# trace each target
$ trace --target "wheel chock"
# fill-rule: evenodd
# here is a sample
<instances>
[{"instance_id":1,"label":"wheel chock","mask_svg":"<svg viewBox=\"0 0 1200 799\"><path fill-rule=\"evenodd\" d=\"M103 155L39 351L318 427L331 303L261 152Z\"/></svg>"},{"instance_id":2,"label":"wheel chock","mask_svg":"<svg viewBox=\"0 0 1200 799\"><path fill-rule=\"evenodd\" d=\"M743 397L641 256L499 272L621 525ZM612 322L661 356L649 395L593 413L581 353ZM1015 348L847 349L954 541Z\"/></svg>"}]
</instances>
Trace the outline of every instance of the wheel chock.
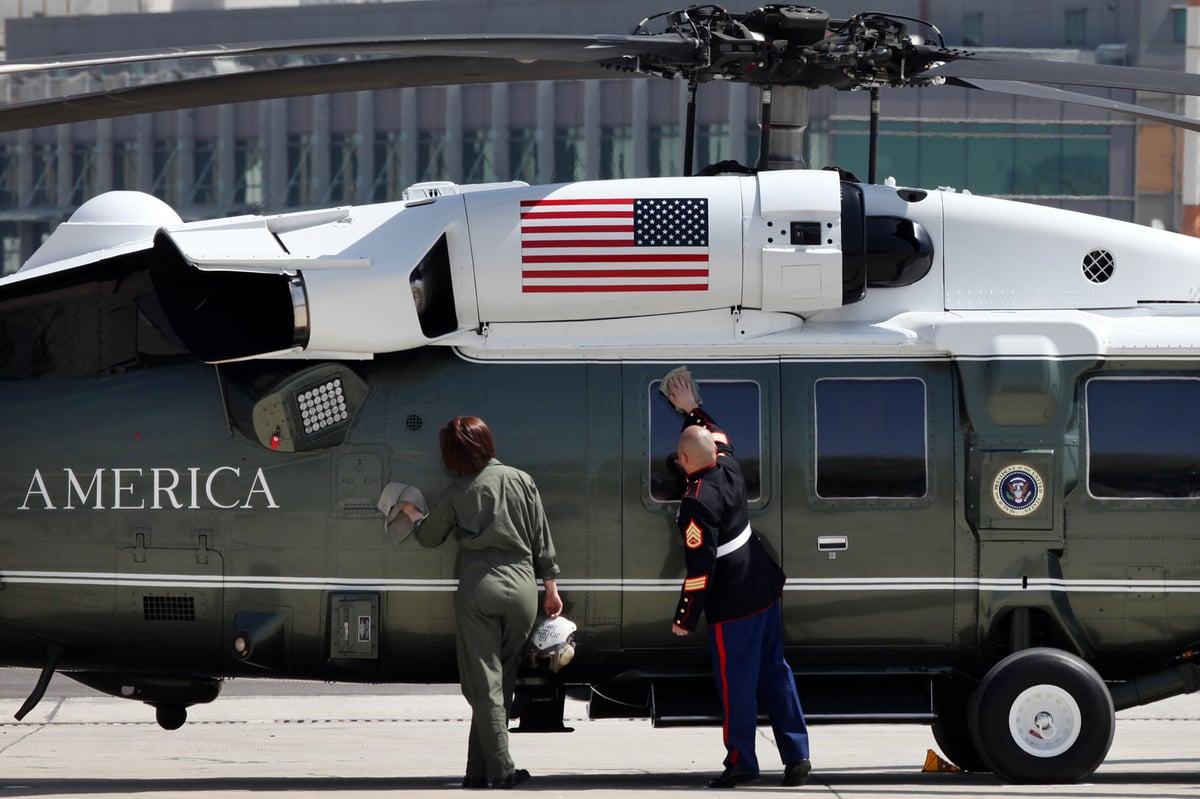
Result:
<instances>
[{"instance_id":1,"label":"wheel chock","mask_svg":"<svg viewBox=\"0 0 1200 799\"><path fill-rule=\"evenodd\" d=\"M961 769L940 756L932 749L928 749L926 758L922 770L923 773L949 772L960 772Z\"/></svg>"}]
</instances>

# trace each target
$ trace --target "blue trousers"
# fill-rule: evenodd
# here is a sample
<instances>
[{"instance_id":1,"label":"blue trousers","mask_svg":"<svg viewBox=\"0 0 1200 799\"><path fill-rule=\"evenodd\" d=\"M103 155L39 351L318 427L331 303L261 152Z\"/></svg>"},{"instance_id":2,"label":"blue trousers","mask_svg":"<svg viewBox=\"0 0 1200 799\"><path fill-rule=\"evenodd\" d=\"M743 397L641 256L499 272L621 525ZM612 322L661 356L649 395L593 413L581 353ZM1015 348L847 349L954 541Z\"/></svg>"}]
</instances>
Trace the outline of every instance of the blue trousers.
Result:
<instances>
[{"instance_id":1,"label":"blue trousers","mask_svg":"<svg viewBox=\"0 0 1200 799\"><path fill-rule=\"evenodd\" d=\"M766 707L782 762L786 764L809 758L809 743L806 723L795 686L793 672L784 658L781 609L778 600L770 607L754 615L708 626L708 632L716 687L722 703L724 716L723 733L727 755L723 765L754 773L760 772L755 750L758 709L760 703Z\"/></svg>"}]
</instances>

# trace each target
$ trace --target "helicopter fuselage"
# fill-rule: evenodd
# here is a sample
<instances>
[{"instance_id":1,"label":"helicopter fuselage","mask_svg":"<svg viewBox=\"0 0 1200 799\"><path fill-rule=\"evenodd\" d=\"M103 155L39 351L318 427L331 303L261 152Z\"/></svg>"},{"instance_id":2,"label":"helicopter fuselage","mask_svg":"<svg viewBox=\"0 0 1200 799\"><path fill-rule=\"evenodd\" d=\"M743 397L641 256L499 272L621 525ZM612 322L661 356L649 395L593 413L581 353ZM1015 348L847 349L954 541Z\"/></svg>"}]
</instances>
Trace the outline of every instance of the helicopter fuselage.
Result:
<instances>
[{"instance_id":1,"label":"helicopter fuselage","mask_svg":"<svg viewBox=\"0 0 1200 799\"><path fill-rule=\"evenodd\" d=\"M389 482L416 486L433 502L450 483L438 460L437 431L454 414L480 415L495 429L500 458L529 472L540 486L558 550L567 615L579 625L579 654L554 682L592 686L593 715L647 714L660 723L696 721L711 694L704 638L671 636L669 618L684 571L674 516L681 479L667 462L681 423L657 389L669 368L689 363L708 408L729 432L747 477L752 526L789 574L783 600L788 652L812 720L927 721L962 717L970 692L1020 681L1003 667L1009 654L1048 652L1096 670L1088 685L1118 709L1198 687L1188 651L1200 635L1200 547L1191 524L1200 498L1200 339L1194 333L1197 242L1164 232L968 195L840 183L832 172L538 186L429 187L405 204L184 224L145 200L147 219L116 225L110 214L137 198L104 198L63 225L24 270L0 285L0 314L9 333L0 396L5 452L0 473L0 620L7 664L61 670L103 690L171 708L211 699L226 676L372 681L454 681L453 547L428 550L390 534L377 502ZM640 225L667 227L667 240L642 245Z\"/></svg>"}]
</instances>

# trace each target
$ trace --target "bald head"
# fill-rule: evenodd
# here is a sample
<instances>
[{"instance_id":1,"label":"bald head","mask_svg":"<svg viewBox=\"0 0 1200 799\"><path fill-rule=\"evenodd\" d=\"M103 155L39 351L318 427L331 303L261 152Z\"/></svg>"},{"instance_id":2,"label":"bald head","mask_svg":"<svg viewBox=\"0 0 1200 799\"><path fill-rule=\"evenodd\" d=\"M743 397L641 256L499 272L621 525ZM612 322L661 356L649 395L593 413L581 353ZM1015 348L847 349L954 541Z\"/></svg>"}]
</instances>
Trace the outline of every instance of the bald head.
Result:
<instances>
[{"instance_id":1,"label":"bald head","mask_svg":"<svg viewBox=\"0 0 1200 799\"><path fill-rule=\"evenodd\" d=\"M706 428L696 425L692 425L685 428L680 436L677 448L680 463L688 474L701 470L715 463L717 455L717 449L716 444L711 434Z\"/></svg>"}]
</instances>

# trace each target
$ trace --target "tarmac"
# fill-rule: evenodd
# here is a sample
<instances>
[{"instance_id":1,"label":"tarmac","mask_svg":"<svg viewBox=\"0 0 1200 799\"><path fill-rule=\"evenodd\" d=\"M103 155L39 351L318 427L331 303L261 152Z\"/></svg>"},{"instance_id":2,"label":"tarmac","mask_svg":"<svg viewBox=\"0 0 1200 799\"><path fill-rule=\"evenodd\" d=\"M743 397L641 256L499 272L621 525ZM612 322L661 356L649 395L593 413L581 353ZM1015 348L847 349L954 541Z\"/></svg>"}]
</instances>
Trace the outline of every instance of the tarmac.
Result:
<instances>
[{"instance_id":1,"label":"tarmac","mask_svg":"<svg viewBox=\"0 0 1200 799\"><path fill-rule=\"evenodd\" d=\"M19 796L158 799L162 797L367 797L469 794L460 787L470 711L453 686L378 688L239 681L214 703L190 708L188 723L174 732L158 728L150 708L135 702L73 690L56 696L57 675L47 696L21 723L10 719L22 700L1 698L0 771L0 799ZM923 770L934 743L928 727L905 725L821 725L811 727L814 776L803 789L778 786L781 771L768 727L759 728L758 753L765 772L760 783L723 792L706 789L707 779L719 772L723 753L720 730L712 727L655 729L644 719L589 720L585 703L568 700L565 721L574 733L514 734L510 745L518 766L529 769L535 777L517 790L548 795L668 797L696 789L708 796L825 796L839 799L933 797L937 799L1035 796L1195 798L1200 787L1200 694L1121 712L1113 746L1105 764L1085 783L1062 786L1012 786L987 775Z\"/></svg>"}]
</instances>

